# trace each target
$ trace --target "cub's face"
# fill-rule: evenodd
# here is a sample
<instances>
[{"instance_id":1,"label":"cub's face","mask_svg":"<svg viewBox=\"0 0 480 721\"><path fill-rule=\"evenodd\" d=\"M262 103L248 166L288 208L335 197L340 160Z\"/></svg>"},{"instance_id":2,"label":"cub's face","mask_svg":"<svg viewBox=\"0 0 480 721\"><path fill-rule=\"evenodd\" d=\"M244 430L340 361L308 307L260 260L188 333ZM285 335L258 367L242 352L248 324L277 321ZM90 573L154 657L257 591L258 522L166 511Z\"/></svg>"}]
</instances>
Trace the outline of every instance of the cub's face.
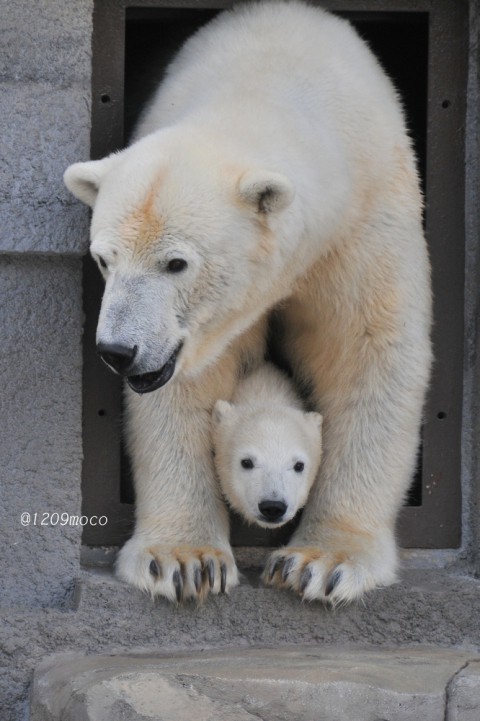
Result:
<instances>
[{"instance_id":1,"label":"cub's face","mask_svg":"<svg viewBox=\"0 0 480 721\"><path fill-rule=\"evenodd\" d=\"M207 147L195 138L179 138L175 132L163 131L142 140L122 152L99 161L72 165L65 173L65 182L73 193L93 207L91 230L91 252L105 280L105 288L97 331L97 350L105 362L116 372L125 377L133 390L142 393L156 390L181 370L194 375L216 359L231 339L252 324L271 303L269 287L275 285L275 275L281 272L282 252L276 240L275 227L293 197L293 190L287 179L278 174L227 162L212 146Z\"/></svg>"},{"instance_id":2,"label":"cub's face","mask_svg":"<svg viewBox=\"0 0 480 721\"><path fill-rule=\"evenodd\" d=\"M261 410L234 405L223 401L217 401L213 413L213 437L217 472L223 492L232 507L249 521L266 528L278 527L290 521L305 504L311 487L317 474L321 456L321 435L322 417L317 413L305 413L297 409L275 407L273 411Z\"/></svg>"}]
</instances>

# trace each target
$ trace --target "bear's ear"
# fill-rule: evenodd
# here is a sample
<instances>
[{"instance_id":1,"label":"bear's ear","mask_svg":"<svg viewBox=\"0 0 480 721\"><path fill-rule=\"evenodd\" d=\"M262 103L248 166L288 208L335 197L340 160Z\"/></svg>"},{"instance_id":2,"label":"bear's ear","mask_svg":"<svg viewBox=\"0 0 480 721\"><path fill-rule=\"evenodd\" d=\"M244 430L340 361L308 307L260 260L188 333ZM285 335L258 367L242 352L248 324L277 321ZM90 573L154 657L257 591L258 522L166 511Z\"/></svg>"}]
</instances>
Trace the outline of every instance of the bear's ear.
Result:
<instances>
[{"instance_id":1,"label":"bear's ear","mask_svg":"<svg viewBox=\"0 0 480 721\"><path fill-rule=\"evenodd\" d=\"M111 167L113 160L113 156L109 156L101 160L77 163L68 167L63 176L64 182L67 187L77 198L91 207L93 207L97 196L101 181Z\"/></svg>"},{"instance_id":2,"label":"bear's ear","mask_svg":"<svg viewBox=\"0 0 480 721\"><path fill-rule=\"evenodd\" d=\"M295 193L294 188L290 181L283 175L265 170L259 169L253 169L247 171L242 174L238 182L238 191L241 199L253 207L258 213L267 214L280 211L287 207L293 200Z\"/></svg>"},{"instance_id":3,"label":"bear's ear","mask_svg":"<svg viewBox=\"0 0 480 721\"><path fill-rule=\"evenodd\" d=\"M233 411L233 405L227 401L223 400L217 400L215 404L213 409L212 416L214 423L218 424L222 422L226 418L232 415Z\"/></svg>"},{"instance_id":4,"label":"bear's ear","mask_svg":"<svg viewBox=\"0 0 480 721\"><path fill-rule=\"evenodd\" d=\"M316 412L305 412L305 416L308 420L315 428L319 432L321 432L323 423L323 417L320 413Z\"/></svg>"}]
</instances>

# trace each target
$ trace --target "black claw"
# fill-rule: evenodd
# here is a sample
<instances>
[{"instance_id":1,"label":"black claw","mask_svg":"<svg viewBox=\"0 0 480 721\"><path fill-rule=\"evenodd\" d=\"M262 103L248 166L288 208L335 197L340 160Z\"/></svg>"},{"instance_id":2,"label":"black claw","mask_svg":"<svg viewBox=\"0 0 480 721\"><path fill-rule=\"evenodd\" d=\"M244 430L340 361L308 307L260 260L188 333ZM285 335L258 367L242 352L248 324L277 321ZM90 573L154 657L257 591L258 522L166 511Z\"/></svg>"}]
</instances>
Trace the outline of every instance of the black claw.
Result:
<instances>
[{"instance_id":1,"label":"black claw","mask_svg":"<svg viewBox=\"0 0 480 721\"><path fill-rule=\"evenodd\" d=\"M202 576L201 567L199 566L195 566L194 573L194 584L198 595L200 593L202 586Z\"/></svg>"},{"instance_id":2,"label":"black claw","mask_svg":"<svg viewBox=\"0 0 480 721\"><path fill-rule=\"evenodd\" d=\"M221 583L221 593L225 593L226 589L227 569L226 564L223 562L220 563Z\"/></svg>"},{"instance_id":3,"label":"black claw","mask_svg":"<svg viewBox=\"0 0 480 721\"><path fill-rule=\"evenodd\" d=\"M340 580L342 576L341 570L336 569L331 575L325 589L325 596L328 597L332 592Z\"/></svg>"},{"instance_id":4,"label":"black claw","mask_svg":"<svg viewBox=\"0 0 480 721\"><path fill-rule=\"evenodd\" d=\"M272 581L273 578L280 565L282 564L284 560L284 556L277 556L272 562L269 569L268 574L268 581Z\"/></svg>"},{"instance_id":5,"label":"black claw","mask_svg":"<svg viewBox=\"0 0 480 721\"><path fill-rule=\"evenodd\" d=\"M286 582L287 578L293 567L295 562L295 559L291 557L291 558L287 559L287 560L284 565L282 571L282 582Z\"/></svg>"},{"instance_id":6,"label":"black claw","mask_svg":"<svg viewBox=\"0 0 480 721\"><path fill-rule=\"evenodd\" d=\"M300 579L300 593L303 594L309 584L312 577L312 573L311 569L307 567L302 573Z\"/></svg>"},{"instance_id":7,"label":"black claw","mask_svg":"<svg viewBox=\"0 0 480 721\"><path fill-rule=\"evenodd\" d=\"M210 559L207 563L207 572L209 584L210 589L212 589L214 585L215 577L215 568L214 561Z\"/></svg>"},{"instance_id":8,"label":"black claw","mask_svg":"<svg viewBox=\"0 0 480 721\"><path fill-rule=\"evenodd\" d=\"M151 574L154 578L158 578L162 576L162 572L160 564L158 563L156 559L152 559L149 566L149 570Z\"/></svg>"},{"instance_id":9,"label":"black claw","mask_svg":"<svg viewBox=\"0 0 480 721\"><path fill-rule=\"evenodd\" d=\"M182 600L183 590L183 580L180 572L177 568L173 574L172 578L175 589L176 597L178 603Z\"/></svg>"}]
</instances>

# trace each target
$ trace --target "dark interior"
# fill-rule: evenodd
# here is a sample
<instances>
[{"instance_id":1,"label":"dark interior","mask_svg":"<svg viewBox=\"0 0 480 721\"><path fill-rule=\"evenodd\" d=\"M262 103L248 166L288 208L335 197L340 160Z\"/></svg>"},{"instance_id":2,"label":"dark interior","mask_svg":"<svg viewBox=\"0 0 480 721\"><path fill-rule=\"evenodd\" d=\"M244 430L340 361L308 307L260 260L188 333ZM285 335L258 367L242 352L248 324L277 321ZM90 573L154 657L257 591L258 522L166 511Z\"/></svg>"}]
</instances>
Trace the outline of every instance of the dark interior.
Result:
<instances>
[{"instance_id":1,"label":"dark interior","mask_svg":"<svg viewBox=\"0 0 480 721\"><path fill-rule=\"evenodd\" d=\"M362 13L343 13L354 25L373 50L394 82L403 101L409 129L416 149L422 182L425 186L428 59L428 16L424 13ZM125 108L124 123L126 144L140 112L161 79L167 64L186 38L215 15L214 11L202 9L191 10L173 9L143 9L130 8L127 12L126 28L125 77ZM232 540L235 545L272 545L284 542L291 532L293 524L273 532L246 526L237 517L233 523ZM122 477L121 500L125 503L133 503L134 497L128 461L124 456L122 464ZM421 506L421 453L419 453L416 475L408 499L408 505Z\"/></svg>"},{"instance_id":2,"label":"dark interior","mask_svg":"<svg viewBox=\"0 0 480 721\"><path fill-rule=\"evenodd\" d=\"M425 174L428 61L428 17L426 13L361 12L357 13L341 13L342 16L350 20L374 52L398 89L405 108L408 124L419 160L419 169L423 179ZM167 65L186 39L215 15L216 11L201 9L144 9L129 8L127 12L125 46L125 144L128 140L140 112L160 81Z\"/></svg>"}]
</instances>

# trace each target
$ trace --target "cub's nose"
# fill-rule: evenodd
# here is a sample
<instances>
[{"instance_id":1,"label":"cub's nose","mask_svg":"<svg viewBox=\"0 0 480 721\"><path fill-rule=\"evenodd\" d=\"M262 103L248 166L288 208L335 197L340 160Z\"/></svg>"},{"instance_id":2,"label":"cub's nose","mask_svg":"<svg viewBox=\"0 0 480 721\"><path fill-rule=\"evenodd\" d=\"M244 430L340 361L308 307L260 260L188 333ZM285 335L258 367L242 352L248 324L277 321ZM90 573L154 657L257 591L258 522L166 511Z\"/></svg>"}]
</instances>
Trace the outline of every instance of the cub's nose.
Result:
<instances>
[{"instance_id":1,"label":"cub's nose","mask_svg":"<svg viewBox=\"0 0 480 721\"><path fill-rule=\"evenodd\" d=\"M268 500L264 500L258 504L258 508L260 512L266 521L271 523L275 523L280 521L284 514L287 508L287 504L282 501Z\"/></svg>"},{"instance_id":2,"label":"cub's nose","mask_svg":"<svg viewBox=\"0 0 480 721\"><path fill-rule=\"evenodd\" d=\"M138 348L135 344L134 348L128 347L118 344L112 344L98 343L96 347L97 353L108 366L120 375L127 375L132 366Z\"/></svg>"}]
</instances>

